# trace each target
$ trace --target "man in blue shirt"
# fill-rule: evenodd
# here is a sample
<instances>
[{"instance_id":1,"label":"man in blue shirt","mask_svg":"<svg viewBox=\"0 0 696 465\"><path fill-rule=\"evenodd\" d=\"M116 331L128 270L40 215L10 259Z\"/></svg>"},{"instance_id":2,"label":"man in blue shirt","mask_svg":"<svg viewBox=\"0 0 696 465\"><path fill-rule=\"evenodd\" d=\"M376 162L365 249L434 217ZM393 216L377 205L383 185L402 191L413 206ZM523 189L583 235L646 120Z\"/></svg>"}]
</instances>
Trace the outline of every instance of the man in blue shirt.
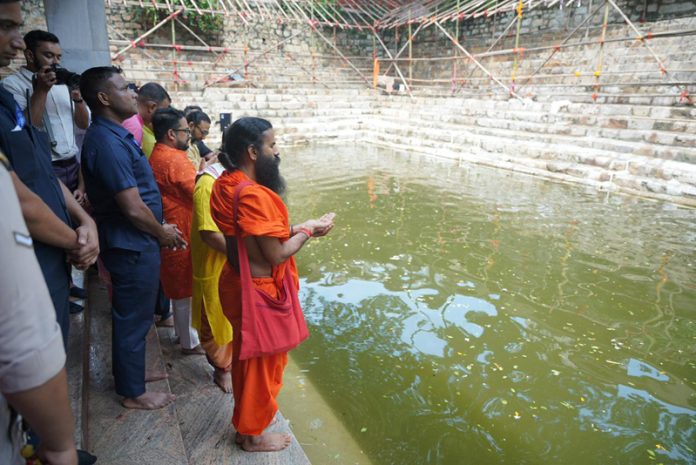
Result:
<instances>
[{"instance_id":1,"label":"man in blue shirt","mask_svg":"<svg viewBox=\"0 0 696 465\"><path fill-rule=\"evenodd\" d=\"M14 170L13 182L19 192L27 192L20 199L23 215L33 239L35 253L50 293L65 345L68 341L69 323L69 262L80 268L85 268L95 262L99 252L96 225L87 213L82 209L68 189L56 178L51 165L51 154L46 133L38 131L29 124L24 114L11 94L5 88L0 88L0 149L4 151ZM22 15L19 1L13 2L0 2L0 67L8 66L13 57L25 47L19 29L22 23Z\"/></svg>"},{"instance_id":2,"label":"man in blue shirt","mask_svg":"<svg viewBox=\"0 0 696 465\"><path fill-rule=\"evenodd\" d=\"M113 287L112 304L112 359L117 393L125 398L122 403L127 408L155 409L164 407L174 400L174 396L168 393L145 391L145 381L161 379L167 374L152 374L145 376L145 338L153 322L155 301L158 289L160 262L160 247L187 247L175 225L163 224L161 197L147 159L130 132L121 126L122 121L138 112L136 94L130 89L119 68L110 66L91 68L82 74L80 91L92 111L93 121L86 134L82 152L82 166L87 194L94 209L93 213L98 225L102 259L110 274Z\"/></svg>"}]
</instances>

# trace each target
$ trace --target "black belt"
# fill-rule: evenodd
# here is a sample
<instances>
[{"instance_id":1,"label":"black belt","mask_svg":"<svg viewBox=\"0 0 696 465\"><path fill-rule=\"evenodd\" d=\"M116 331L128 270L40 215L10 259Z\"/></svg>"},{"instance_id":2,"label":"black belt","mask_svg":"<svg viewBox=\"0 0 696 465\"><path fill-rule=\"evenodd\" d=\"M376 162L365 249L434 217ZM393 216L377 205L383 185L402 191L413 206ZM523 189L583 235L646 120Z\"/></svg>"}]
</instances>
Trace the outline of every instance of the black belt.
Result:
<instances>
[{"instance_id":1,"label":"black belt","mask_svg":"<svg viewBox=\"0 0 696 465\"><path fill-rule=\"evenodd\" d=\"M66 167L71 166L75 164L77 164L77 159L74 155L73 157L66 159L51 161L54 166L62 167Z\"/></svg>"}]
</instances>

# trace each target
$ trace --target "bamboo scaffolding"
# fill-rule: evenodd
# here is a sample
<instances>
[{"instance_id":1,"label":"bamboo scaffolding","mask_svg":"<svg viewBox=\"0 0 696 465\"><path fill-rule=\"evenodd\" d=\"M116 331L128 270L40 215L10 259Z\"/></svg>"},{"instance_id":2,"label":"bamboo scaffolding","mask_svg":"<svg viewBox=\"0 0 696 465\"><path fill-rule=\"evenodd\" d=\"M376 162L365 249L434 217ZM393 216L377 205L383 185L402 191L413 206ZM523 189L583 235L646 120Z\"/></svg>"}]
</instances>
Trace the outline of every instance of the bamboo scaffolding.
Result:
<instances>
[{"instance_id":1,"label":"bamboo scaffolding","mask_svg":"<svg viewBox=\"0 0 696 465\"><path fill-rule=\"evenodd\" d=\"M517 93L510 89L506 86L501 81L496 78L474 57L446 31L438 22L433 22L443 33L446 36L452 41L457 48L458 48L470 59L487 75L497 84L503 88L510 93L510 95L518 99L519 100L523 100Z\"/></svg>"},{"instance_id":2,"label":"bamboo scaffolding","mask_svg":"<svg viewBox=\"0 0 696 465\"><path fill-rule=\"evenodd\" d=\"M302 30L278 42L272 46L267 48L250 58L246 60L244 64L238 67L232 71L227 73L219 79L211 83L205 83L204 88L216 83L226 78L231 74L234 74L239 72L243 69L256 62L260 58L264 56L274 50L279 48L280 46L296 37L302 33Z\"/></svg>"},{"instance_id":3,"label":"bamboo scaffolding","mask_svg":"<svg viewBox=\"0 0 696 465\"><path fill-rule=\"evenodd\" d=\"M298 8L298 12L303 15L305 19L309 24L312 30L325 42L360 76L369 86L370 82L351 61L346 58L334 44L321 33L312 21L301 8ZM296 6L294 2L288 2L294 6Z\"/></svg>"},{"instance_id":4,"label":"bamboo scaffolding","mask_svg":"<svg viewBox=\"0 0 696 465\"><path fill-rule=\"evenodd\" d=\"M598 95L600 76L636 75L653 74L641 70L604 73L605 45L610 42L633 41L644 46L658 65L660 72L666 76L667 72L664 62L648 43L648 39L694 34L694 30L671 31L643 34L629 19L613 0L606 0L595 6L590 2L589 11L594 10L557 45L523 48L521 35L522 9L566 8L577 0L555 0L549 3L530 0L499 0L493 5L490 0L424 0L417 2L402 0L344 0L337 2L321 2L310 0L270 0L266 1L222 0L203 8L192 0L188 6L184 0L149 0L151 7L171 12L169 16L135 40L111 40L110 44L123 47L111 57L116 60L133 48L173 49L177 51L204 52L212 53L218 58L212 62L215 67L219 60L227 58L235 48L210 46L176 16L186 9L201 14L236 15L246 24L254 18L307 25L331 48L335 55L312 55L312 59L341 60L364 81L369 84L364 72L370 68L358 66L354 63L364 64L371 58L363 56L348 56L336 47L335 29L368 29L375 44L379 42L385 56L379 60L389 64L383 74L388 75L393 67L411 96L414 83L451 84L451 96L463 90L466 82L488 80L507 90L512 97L519 98L520 90L531 83L536 89L544 86L538 82L543 79L549 80L548 86L589 86L583 81L591 75L576 70L577 83L551 84L556 78L572 76L568 74L544 74L540 72L561 49L599 45L595 71L595 90ZM485 52L470 53L471 45L468 41L466 49L460 42L460 25L464 20L514 11L518 7L518 13ZM454 55L438 57L413 57L413 48L418 32L434 24L454 46ZM413 63L451 61L451 79L414 79ZM479 61L484 58L509 55L514 55L512 66L512 87L504 85L497 70L495 74ZM617 11L623 20L636 35L628 38L607 37L609 6ZM589 22L603 6L605 10L605 20L601 27L601 37L570 43L577 31L586 26L586 35L592 27ZM172 44L143 44L142 41L168 21L172 23ZM522 71L520 64L522 50L528 54L552 51L541 64L534 60L535 71ZM201 45L176 45L174 26L175 22L188 31ZM516 23L517 28L512 49L493 50ZM395 28L394 51L390 51L379 32ZM106 0L108 5L138 6L149 5L142 0ZM476 65L463 80L462 72L467 68L459 66L460 60L471 61ZM677 79L664 86L684 86L684 91L694 83ZM400 31L403 40L405 33L398 30L399 26L407 26L408 38L402 47L398 36ZM329 40L322 31L324 27L334 28L334 41ZM181 61L172 56L171 62L180 69L188 66L186 60ZM624 88L627 84L604 80L603 84ZM307 54L295 53L285 57L297 63L296 58ZM407 79L398 65L408 62ZM529 55L525 56L524 67L531 67ZM454 29L450 33L445 25L452 21ZM477 70L483 71L484 77L473 77ZM407 48L409 57L401 58ZM418 25L413 32L412 24ZM194 62L187 60L192 68Z\"/></svg>"},{"instance_id":5,"label":"bamboo scaffolding","mask_svg":"<svg viewBox=\"0 0 696 465\"><path fill-rule=\"evenodd\" d=\"M112 60L114 60L132 48L136 48L136 44L156 31L161 27L174 18L184 10L180 9L169 15L157 24L155 26L138 37L124 48L111 57Z\"/></svg>"}]
</instances>

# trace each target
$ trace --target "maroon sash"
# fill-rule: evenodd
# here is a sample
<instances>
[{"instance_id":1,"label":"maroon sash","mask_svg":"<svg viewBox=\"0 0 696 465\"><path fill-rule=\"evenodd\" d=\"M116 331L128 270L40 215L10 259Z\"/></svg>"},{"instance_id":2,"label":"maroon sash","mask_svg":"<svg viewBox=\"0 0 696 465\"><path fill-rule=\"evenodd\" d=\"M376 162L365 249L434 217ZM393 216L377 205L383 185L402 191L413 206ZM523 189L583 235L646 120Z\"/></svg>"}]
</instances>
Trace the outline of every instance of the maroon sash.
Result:
<instances>
[{"instance_id":1,"label":"maroon sash","mask_svg":"<svg viewBox=\"0 0 696 465\"><path fill-rule=\"evenodd\" d=\"M239 184L235 192L234 201L234 224L235 222L242 296L241 326L240 335L241 339L239 359L243 360L286 352L294 348L308 337L309 333L299 301L297 291L289 269L284 273L283 286L278 300L264 291L255 288L252 280L247 251L241 236L241 229L238 223L238 210L239 196L243 188L253 183L247 181Z\"/></svg>"}]
</instances>

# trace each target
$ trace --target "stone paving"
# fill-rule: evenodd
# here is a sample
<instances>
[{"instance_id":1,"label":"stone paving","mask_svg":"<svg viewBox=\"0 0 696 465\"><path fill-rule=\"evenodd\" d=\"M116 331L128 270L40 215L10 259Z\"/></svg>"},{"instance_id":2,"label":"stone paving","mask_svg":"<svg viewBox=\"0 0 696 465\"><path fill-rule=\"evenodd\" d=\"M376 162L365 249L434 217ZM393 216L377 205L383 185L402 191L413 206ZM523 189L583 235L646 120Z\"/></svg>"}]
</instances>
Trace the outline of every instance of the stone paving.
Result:
<instances>
[{"instance_id":1,"label":"stone paving","mask_svg":"<svg viewBox=\"0 0 696 465\"><path fill-rule=\"evenodd\" d=\"M107 292L95 272L88 275L86 286L89 290L88 307L84 313L72 317L70 353L68 372L74 413L83 421L78 421L76 434L78 446L96 455L100 465L225 465L229 464L242 465L309 465L309 461L295 437L289 448L278 453L247 453L234 444L234 431L231 425L232 396L224 393L212 382L212 370L203 356L183 356L173 341L173 330L169 328L152 328L147 337L147 369L168 372L169 379L147 384L149 389L177 394L177 400L167 408L151 411L126 409L121 406L120 397L115 394L111 366L111 311ZM273 431L292 433L287 422L279 412Z\"/></svg>"}]
</instances>

